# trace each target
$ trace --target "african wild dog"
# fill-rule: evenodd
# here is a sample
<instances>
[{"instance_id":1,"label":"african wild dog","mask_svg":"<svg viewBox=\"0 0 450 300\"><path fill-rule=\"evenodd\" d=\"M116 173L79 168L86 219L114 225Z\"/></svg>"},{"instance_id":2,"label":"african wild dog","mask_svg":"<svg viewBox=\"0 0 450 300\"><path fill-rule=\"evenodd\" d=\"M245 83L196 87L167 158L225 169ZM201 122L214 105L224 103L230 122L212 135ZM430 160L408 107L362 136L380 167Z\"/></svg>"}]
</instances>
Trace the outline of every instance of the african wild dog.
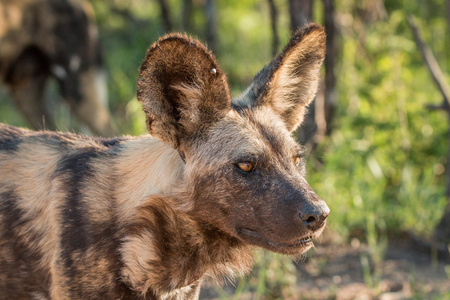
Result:
<instances>
[{"instance_id":1,"label":"african wild dog","mask_svg":"<svg viewBox=\"0 0 450 300\"><path fill-rule=\"evenodd\" d=\"M11 97L31 127L35 129L55 129L55 123L48 109L44 99L45 89L51 77L55 78L59 86L61 95L69 104L70 108L81 121L89 126L90 130L95 134L112 135L112 128L107 103L105 72L103 68L102 57L99 46L97 29L93 21L93 10L85 0L0 0L0 80L8 89Z\"/></svg>"},{"instance_id":2,"label":"african wild dog","mask_svg":"<svg viewBox=\"0 0 450 300\"><path fill-rule=\"evenodd\" d=\"M301 147L291 138L291 133L301 123L306 109L317 89L319 70L324 57L325 33L320 25L311 25L296 33L279 56L260 72L243 95L236 99L231 99L225 75L210 52L198 41L179 34L167 35L152 45L142 65L138 82L138 96L146 114L148 129L152 136L101 139L46 131L34 132L5 125L0 126L0 299L197 299L204 278L241 275L251 269L252 249L258 246L283 254L298 255L308 250L324 228L329 209L305 181Z\"/></svg>"}]
</instances>

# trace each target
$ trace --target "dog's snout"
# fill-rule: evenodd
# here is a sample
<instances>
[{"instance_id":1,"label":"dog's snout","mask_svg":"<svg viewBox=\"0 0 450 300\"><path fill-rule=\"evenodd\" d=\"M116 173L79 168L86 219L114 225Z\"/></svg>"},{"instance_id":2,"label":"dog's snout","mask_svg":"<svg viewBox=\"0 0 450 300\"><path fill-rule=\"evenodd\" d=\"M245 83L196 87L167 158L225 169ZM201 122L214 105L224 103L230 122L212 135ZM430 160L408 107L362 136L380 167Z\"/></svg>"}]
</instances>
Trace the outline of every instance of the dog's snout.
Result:
<instances>
[{"instance_id":1,"label":"dog's snout","mask_svg":"<svg viewBox=\"0 0 450 300\"><path fill-rule=\"evenodd\" d=\"M321 203L314 205L310 205L306 208L299 212L299 216L304 223L309 229L314 231L320 228L324 223L330 212L330 210L326 204L324 203L326 202L321 201Z\"/></svg>"}]
</instances>

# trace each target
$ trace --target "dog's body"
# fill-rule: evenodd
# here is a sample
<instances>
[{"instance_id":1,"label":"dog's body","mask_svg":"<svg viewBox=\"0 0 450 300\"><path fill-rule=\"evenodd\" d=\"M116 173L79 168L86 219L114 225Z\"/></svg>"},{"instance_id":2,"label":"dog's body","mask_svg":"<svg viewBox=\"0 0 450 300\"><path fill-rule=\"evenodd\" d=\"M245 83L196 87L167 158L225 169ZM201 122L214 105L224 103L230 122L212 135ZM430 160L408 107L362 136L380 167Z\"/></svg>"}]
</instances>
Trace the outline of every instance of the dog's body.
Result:
<instances>
[{"instance_id":1,"label":"dog's body","mask_svg":"<svg viewBox=\"0 0 450 300\"><path fill-rule=\"evenodd\" d=\"M62 97L67 101L71 109L80 120L89 126L90 130L96 134L112 134L112 128L107 103L105 73L99 46L97 29L93 20L92 9L87 1L81 0L0 0L0 80L8 89L13 100L31 127L35 129L55 129L56 125L45 102L45 90L50 78L55 78L58 83Z\"/></svg>"},{"instance_id":2,"label":"dog's body","mask_svg":"<svg viewBox=\"0 0 450 300\"><path fill-rule=\"evenodd\" d=\"M206 272L240 271L249 265L250 254L245 246L232 238L215 239L216 232L208 239L217 244L212 247L191 219L178 211L188 204L177 203L169 198L149 195L167 195L173 193L174 186L183 185L184 164L176 150L150 137L109 140L90 139L74 135L49 132L34 132L1 125L0 164L2 186L0 190L1 239L0 246L0 299L25 299L29 297L39 299L121 299L133 294L118 279L122 278L131 283L136 291L157 289L162 294L185 287L174 294L196 295L197 290L189 287ZM203 261L213 259L219 266L210 266L211 262ZM31 168L17 168L18 164L27 165ZM218 251L214 258L207 252ZM149 224L139 219L150 219ZM153 299L151 291L147 298Z\"/></svg>"},{"instance_id":3,"label":"dog's body","mask_svg":"<svg viewBox=\"0 0 450 300\"><path fill-rule=\"evenodd\" d=\"M316 93L319 69L324 57L324 32L320 26L311 25L295 35L281 54L257 75L246 93L232 103L224 73L219 68L213 56L197 41L176 34L163 37L151 47L142 66L138 86L138 97L146 113L150 136L103 139L51 132L34 132L5 125L0 126L0 299L197 299L203 278L242 275L251 268L252 247L259 246L285 254L302 254L312 246L312 240L322 233L329 210L325 203L312 191L305 179L300 149L289 134L301 123L306 107Z\"/></svg>"}]
</instances>

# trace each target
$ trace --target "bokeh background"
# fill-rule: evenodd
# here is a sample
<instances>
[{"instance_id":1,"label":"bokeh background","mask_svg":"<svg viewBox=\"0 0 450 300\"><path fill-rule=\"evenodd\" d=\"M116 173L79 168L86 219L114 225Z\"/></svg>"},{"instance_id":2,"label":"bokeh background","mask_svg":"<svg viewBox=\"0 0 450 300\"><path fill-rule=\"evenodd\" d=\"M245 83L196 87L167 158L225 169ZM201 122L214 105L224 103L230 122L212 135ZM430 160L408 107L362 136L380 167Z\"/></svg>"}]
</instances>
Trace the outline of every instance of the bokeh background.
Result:
<instances>
[{"instance_id":1,"label":"bokeh background","mask_svg":"<svg viewBox=\"0 0 450 300\"><path fill-rule=\"evenodd\" d=\"M445 96L433 79L414 36L408 17L415 23L443 74L441 80L448 85L450 80L450 0L444 0L227 0L89 0L94 10L108 76L107 82L109 106L118 134L140 135L146 133L144 116L135 95L139 67L150 44L167 32L184 31L206 42L227 74L233 96L237 96L249 84L253 77L286 43L293 28L312 21L325 25L330 43L320 91L306 124L295 136L306 145L308 178L311 185L330 207L331 213L323 239L305 257L293 259L262 251L257 252L255 269L248 278L226 282L222 288L206 283L200 299L450 299L450 227L448 183L450 153L449 110L444 104L440 109L430 109L429 105L440 106ZM58 88L54 82L47 87L48 103L55 116L59 130L89 133L72 115L66 104L59 100ZM5 89L0 89L0 121L11 125L27 126Z\"/></svg>"}]
</instances>

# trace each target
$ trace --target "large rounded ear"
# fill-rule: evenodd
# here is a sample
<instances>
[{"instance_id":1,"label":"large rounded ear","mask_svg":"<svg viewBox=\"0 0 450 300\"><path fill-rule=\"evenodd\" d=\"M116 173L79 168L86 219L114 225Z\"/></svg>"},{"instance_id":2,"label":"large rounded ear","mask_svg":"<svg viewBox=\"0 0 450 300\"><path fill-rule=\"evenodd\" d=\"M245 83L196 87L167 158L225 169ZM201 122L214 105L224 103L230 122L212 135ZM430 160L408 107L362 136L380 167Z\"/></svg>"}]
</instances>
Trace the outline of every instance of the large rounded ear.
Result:
<instances>
[{"instance_id":1,"label":"large rounded ear","mask_svg":"<svg viewBox=\"0 0 450 300\"><path fill-rule=\"evenodd\" d=\"M213 55L198 41L181 34L170 34L161 38L150 47L140 70L137 96L142 105L146 115L148 131L154 136L178 149L180 144L196 136L213 123L225 115L231 106L231 98L225 74L219 67Z\"/></svg>"},{"instance_id":2,"label":"large rounded ear","mask_svg":"<svg viewBox=\"0 0 450 300\"><path fill-rule=\"evenodd\" d=\"M258 73L249 87L239 98L233 99L233 105L239 107L266 105L270 106L282 119L289 131L295 130L302 122L308 106L314 98L317 91L319 81L320 69L325 56L325 43L326 37L325 32L322 26L315 24L311 24L306 27L295 32L293 36L284 49L273 61Z\"/></svg>"}]
</instances>

